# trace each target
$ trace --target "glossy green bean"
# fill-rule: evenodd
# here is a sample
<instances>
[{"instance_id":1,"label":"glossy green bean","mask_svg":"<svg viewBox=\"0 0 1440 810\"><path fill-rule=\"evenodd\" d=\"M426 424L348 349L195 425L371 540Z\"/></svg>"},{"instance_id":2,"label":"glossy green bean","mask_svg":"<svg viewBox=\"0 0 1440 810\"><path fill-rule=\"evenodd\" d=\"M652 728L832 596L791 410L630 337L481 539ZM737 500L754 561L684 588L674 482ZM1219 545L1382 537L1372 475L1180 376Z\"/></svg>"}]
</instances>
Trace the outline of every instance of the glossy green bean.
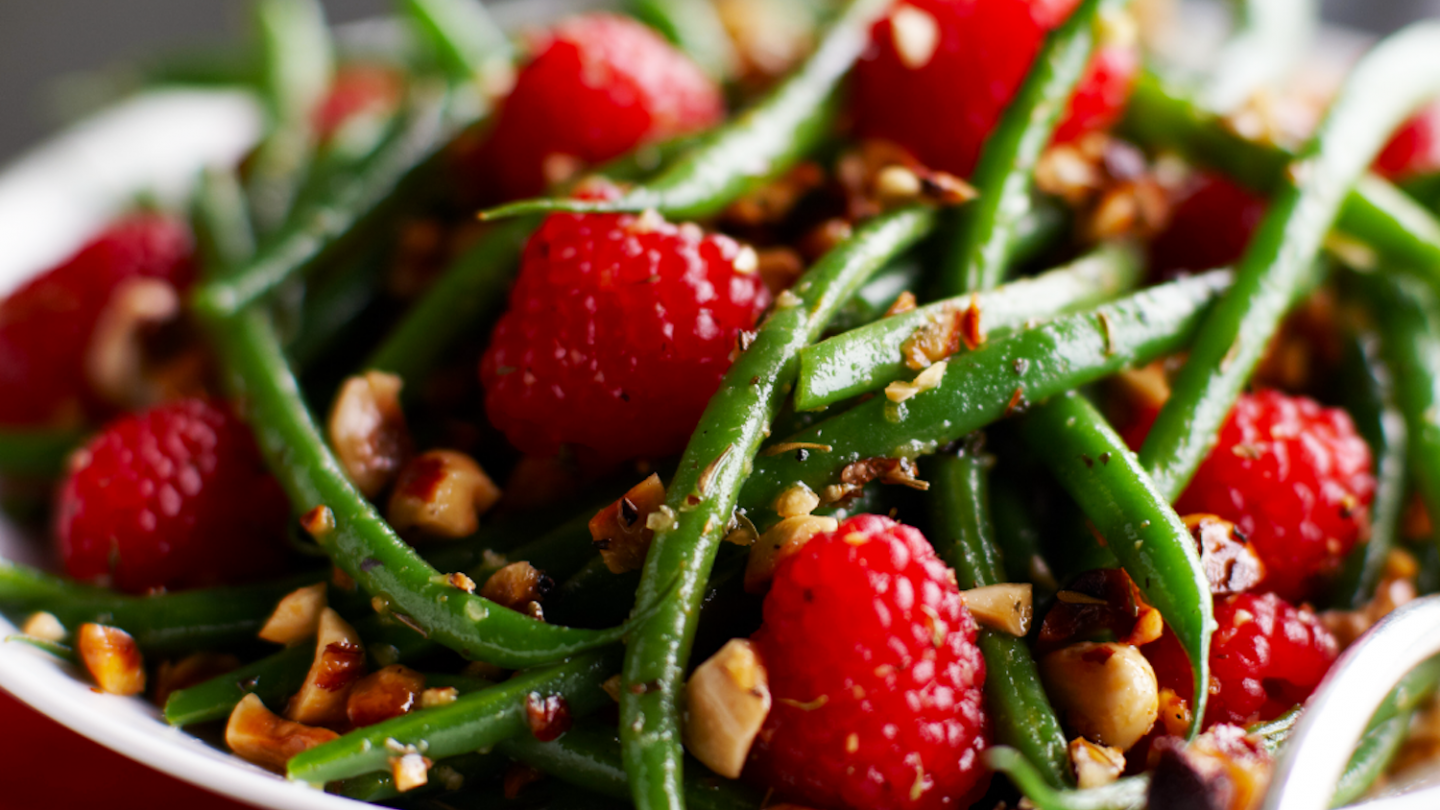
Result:
<instances>
[{"instance_id":1,"label":"glossy green bean","mask_svg":"<svg viewBox=\"0 0 1440 810\"><path fill-rule=\"evenodd\" d=\"M1253 724L1246 729L1248 736L1257 741L1264 750L1273 755L1277 753L1289 738L1303 714L1304 709L1303 705L1298 705L1271 721Z\"/></svg>"},{"instance_id":2,"label":"glossy green bean","mask_svg":"<svg viewBox=\"0 0 1440 810\"><path fill-rule=\"evenodd\" d=\"M1071 98L1087 66L1099 40L1099 23L1104 17L1122 13L1129 0L1084 0L1061 26L1051 33L1030 67L1028 75L984 143L980 159L970 180L980 196L970 204L948 213L947 231L953 233L944 273L939 278L939 294L947 296L990 289L1002 281L1019 224L1029 211L1035 167L1067 106L1056 100Z\"/></svg>"},{"instance_id":3,"label":"glossy green bean","mask_svg":"<svg viewBox=\"0 0 1440 810\"><path fill-rule=\"evenodd\" d=\"M191 223L196 243L197 253L207 276L222 276L242 264L255 251L255 237L250 221L242 186L236 173L232 170L210 167L201 173L191 205Z\"/></svg>"},{"instance_id":4,"label":"glossy green bean","mask_svg":"<svg viewBox=\"0 0 1440 810\"><path fill-rule=\"evenodd\" d=\"M1078 790L1059 790L1053 787L1037 769L1017 750L998 745L986 752L986 762L992 769L1003 773L1011 779L1039 810L1143 810L1147 805L1149 782L1148 776L1126 777L1103 787Z\"/></svg>"},{"instance_id":5,"label":"glossy green bean","mask_svg":"<svg viewBox=\"0 0 1440 810\"><path fill-rule=\"evenodd\" d=\"M447 758L435 763L429 772L427 784L402 793L395 788L391 772L377 771L335 782L327 786L327 792L364 802L377 803L384 802L403 796L408 799L452 790L451 785L459 785L461 789L474 786L476 782L493 780L502 775L510 764L506 757L497 753L469 753Z\"/></svg>"},{"instance_id":6,"label":"glossy green bean","mask_svg":"<svg viewBox=\"0 0 1440 810\"><path fill-rule=\"evenodd\" d=\"M842 334L880 320L903 292L917 290L925 275L925 269L919 256L912 253L901 257L876 273L836 314L826 332L833 334Z\"/></svg>"},{"instance_id":7,"label":"glossy green bean","mask_svg":"<svg viewBox=\"0 0 1440 810\"><path fill-rule=\"evenodd\" d=\"M480 0L401 0L406 17L452 82L459 84L474 83L487 95L502 89L495 82L509 80L514 54L509 39L495 23Z\"/></svg>"},{"instance_id":8,"label":"glossy green bean","mask_svg":"<svg viewBox=\"0 0 1440 810\"><path fill-rule=\"evenodd\" d=\"M628 190L617 199L606 201L542 198L504 205L483 215L487 219L553 211L640 211L653 208L674 219L696 219L717 213L762 180L779 175L819 145L829 134L838 107L840 82L867 45L870 25L889 5L885 0L852 0L846 10L826 34L816 50L800 69L751 109L723 125L653 179Z\"/></svg>"},{"instance_id":9,"label":"glossy green bean","mask_svg":"<svg viewBox=\"0 0 1440 810\"><path fill-rule=\"evenodd\" d=\"M0 428L0 475L46 478L56 477L63 472L66 460L71 452L83 442L85 435L82 431L64 430L40 430L9 428Z\"/></svg>"},{"instance_id":10,"label":"glossy green bean","mask_svg":"<svg viewBox=\"0 0 1440 810\"><path fill-rule=\"evenodd\" d=\"M1365 794L1378 778L1384 774L1407 737L1413 710L1371 726L1360 739L1337 784L1330 807L1342 807L1355 801Z\"/></svg>"},{"instance_id":11,"label":"glossy green bean","mask_svg":"<svg viewBox=\"0 0 1440 810\"><path fill-rule=\"evenodd\" d=\"M834 313L876 271L928 233L936 213L924 207L899 209L870 221L816 263L787 294L782 295L748 349L739 356L710 401L668 487L666 505L674 517L669 526L656 529L637 596L637 607L660 606L654 617L629 638L623 676L628 686L621 698L621 734L635 802L641 810L683 806L683 766L677 701L697 623L699 606L718 546L732 517L741 483L750 471L753 457L798 373L798 352L822 333ZM678 571L678 585L668 597L661 592Z\"/></svg>"},{"instance_id":12,"label":"glossy green bean","mask_svg":"<svg viewBox=\"0 0 1440 810\"><path fill-rule=\"evenodd\" d=\"M503 740L530 733L526 706L529 695L561 695L573 716L582 716L612 701L600 684L616 672L622 659L618 648L588 653L556 666L524 672L498 685L461 695L456 701L441 707L419 710L356 731L296 755L286 765L290 779L319 784L387 768L397 746L415 746L434 759L462 754L497 744Z\"/></svg>"},{"instance_id":13,"label":"glossy green bean","mask_svg":"<svg viewBox=\"0 0 1440 810\"><path fill-rule=\"evenodd\" d=\"M1208 316L1172 386L1172 395L1161 410L1139 454L1165 499L1177 498L1215 441L1218 431L1284 315L1300 291L1346 196L1395 128L1410 112L1440 91L1440 23L1419 23L1382 42L1355 67L1319 129L1289 168L1236 271L1236 285Z\"/></svg>"},{"instance_id":14,"label":"glossy green bean","mask_svg":"<svg viewBox=\"0 0 1440 810\"><path fill-rule=\"evenodd\" d=\"M1224 113L1232 112L1248 100L1258 89L1276 86L1306 53L1314 37L1318 15L1316 0L1239 0L1234 2L1238 23L1235 33L1214 60L1215 68L1204 87L1203 102L1208 109Z\"/></svg>"},{"instance_id":15,"label":"glossy green bean","mask_svg":"<svg viewBox=\"0 0 1440 810\"><path fill-rule=\"evenodd\" d=\"M540 623L483 598L454 588L387 525L370 502L356 489L324 441L303 399L271 325L263 314L252 310L210 326L213 342L230 375L229 383L236 400L243 403L263 454L299 514L323 507L334 526L314 536L335 562L368 593L380 599L388 610L414 623L430 638L459 652L464 656L514 668L540 665L613 643L627 632L626 626L604 631L579 630Z\"/></svg>"},{"instance_id":16,"label":"glossy green bean","mask_svg":"<svg viewBox=\"0 0 1440 810\"><path fill-rule=\"evenodd\" d=\"M659 31L712 77L724 79L732 75L738 67L738 56L715 5L707 0L628 0L625 4L633 15Z\"/></svg>"},{"instance_id":17,"label":"glossy green bean","mask_svg":"<svg viewBox=\"0 0 1440 810\"><path fill-rule=\"evenodd\" d=\"M916 458L1027 406L1185 347L1208 306L1230 285L1230 274L1220 271L1153 287L1086 312L1067 315L987 344L951 359L939 386L898 404L878 396L775 443L803 442L831 449L811 449L802 460L793 453L761 454L746 482L740 501L758 522L780 493L801 481L818 493L837 481L844 467L870 457Z\"/></svg>"},{"instance_id":18,"label":"glossy green bean","mask_svg":"<svg viewBox=\"0 0 1440 810\"><path fill-rule=\"evenodd\" d=\"M985 694L987 711L996 743L1016 748L1036 767L1049 785L1059 788L1073 786L1067 738L1047 697L1034 660L1024 639L1001 632L981 629L978 642L986 664ZM972 442L957 454L940 453L926 467L932 481L930 536L942 558L953 567L962 590L1006 582L990 519L988 473L994 460Z\"/></svg>"},{"instance_id":19,"label":"glossy green bean","mask_svg":"<svg viewBox=\"0 0 1440 810\"><path fill-rule=\"evenodd\" d=\"M996 289L938 301L902 314L891 316L808 347L801 352L801 370L795 393L796 409L811 410L878 389L894 381L915 375L904 362L902 345L924 325L954 318L972 306L979 312L984 333L998 332L997 337L1027 321L1099 304L1137 283L1141 262L1134 248L1116 245L1103 247L1066 266L1032 278L1017 280Z\"/></svg>"},{"instance_id":20,"label":"glossy green bean","mask_svg":"<svg viewBox=\"0 0 1440 810\"><path fill-rule=\"evenodd\" d=\"M1210 590L1193 537L1137 458L1094 406L1082 395L1071 391L1031 410L1020 423L1021 434L1037 455L1041 455L1062 485L1070 493L1138 587L1177 636L1191 661L1195 687L1192 734L1198 733L1209 692L1209 642L1214 623Z\"/></svg>"},{"instance_id":21,"label":"glossy green bean","mask_svg":"<svg viewBox=\"0 0 1440 810\"><path fill-rule=\"evenodd\" d=\"M1335 584L1332 594L1332 605L1344 609L1358 609L1368 603L1374 592L1389 553L1394 546L1405 499L1407 432L1405 420L1395 401L1394 376L1381 356L1378 337L1372 332L1347 335L1341 382L1347 411L1371 450L1376 487L1370 510L1368 540L1350 553Z\"/></svg>"},{"instance_id":22,"label":"glossy green bean","mask_svg":"<svg viewBox=\"0 0 1440 810\"><path fill-rule=\"evenodd\" d=\"M17 633L3 637L3 643L18 643L27 645L72 664L81 664L80 657L72 646L46 638L39 637L22 633Z\"/></svg>"}]
</instances>

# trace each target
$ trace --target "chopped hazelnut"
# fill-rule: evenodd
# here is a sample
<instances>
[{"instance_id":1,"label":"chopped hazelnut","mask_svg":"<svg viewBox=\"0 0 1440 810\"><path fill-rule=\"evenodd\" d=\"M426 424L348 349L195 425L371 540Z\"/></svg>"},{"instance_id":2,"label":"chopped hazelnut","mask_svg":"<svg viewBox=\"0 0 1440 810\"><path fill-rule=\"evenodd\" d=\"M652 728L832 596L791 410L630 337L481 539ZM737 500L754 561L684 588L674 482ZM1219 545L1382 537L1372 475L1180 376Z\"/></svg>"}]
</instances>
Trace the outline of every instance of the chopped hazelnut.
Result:
<instances>
[{"instance_id":1,"label":"chopped hazelnut","mask_svg":"<svg viewBox=\"0 0 1440 810\"><path fill-rule=\"evenodd\" d=\"M1077 737L1070 742L1068 748L1071 762L1076 778L1077 787L1084 789L1099 787L1115 782L1123 772L1126 764L1123 752L1115 748L1095 744L1082 737Z\"/></svg>"},{"instance_id":2,"label":"chopped hazelnut","mask_svg":"<svg viewBox=\"0 0 1440 810\"><path fill-rule=\"evenodd\" d=\"M808 515L819 507L820 499L809 487L801 483L784 491L776 500L774 507L777 514L783 518Z\"/></svg>"},{"instance_id":3,"label":"chopped hazelnut","mask_svg":"<svg viewBox=\"0 0 1440 810\"><path fill-rule=\"evenodd\" d=\"M399 792L404 793L427 784L429 769L433 762L417 752L409 752L401 756L391 758L390 762L393 782L395 789Z\"/></svg>"},{"instance_id":4,"label":"chopped hazelnut","mask_svg":"<svg viewBox=\"0 0 1440 810\"><path fill-rule=\"evenodd\" d=\"M1028 583L1005 583L971 589L963 592L968 610L980 626L1018 637L1024 637L1028 632L1033 616L1033 602L1032 585Z\"/></svg>"},{"instance_id":5,"label":"chopped hazelnut","mask_svg":"<svg viewBox=\"0 0 1440 810\"><path fill-rule=\"evenodd\" d=\"M415 708L424 689L425 677L420 673L405 666L396 664L384 668L361 679L351 688L346 704L346 714L353 727L365 727L406 714Z\"/></svg>"},{"instance_id":6,"label":"chopped hazelnut","mask_svg":"<svg viewBox=\"0 0 1440 810\"><path fill-rule=\"evenodd\" d=\"M892 402L898 403L906 401L916 395L937 387L941 384L948 364L944 359L932 364L917 375L913 382L897 381L888 384L885 389L885 396Z\"/></svg>"},{"instance_id":7,"label":"chopped hazelnut","mask_svg":"<svg viewBox=\"0 0 1440 810\"><path fill-rule=\"evenodd\" d=\"M145 378L145 334L158 325L176 318L181 308L180 296L168 282L153 278L133 278L122 282L115 290L97 318L85 356L85 375L92 388L111 404L126 408L142 407L156 402L160 392Z\"/></svg>"},{"instance_id":8,"label":"chopped hazelnut","mask_svg":"<svg viewBox=\"0 0 1440 810\"><path fill-rule=\"evenodd\" d=\"M56 616L47 612L42 611L31 614L26 620L20 631L25 635L53 642L62 642L68 637L68 632Z\"/></svg>"},{"instance_id":9,"label":"chopped hazelnut","mask_svg":"<svg viewBox=\"0 0 1440 810\"><path fill-rule=\"evenodd\" d=\"M384 490L398 474L411 452L412 443L399 398L402 382L398 376L378 371L369 371L364 374L348 378L341 387L332 405L327 424L328 437L341 463L352 481L367 497L374 497Z\"/></svg>"},{"instance_id":10,"label":"chopped hazelnut","mask_svg":"<svg viewBox=\"0 0 1440 810\"><path fill-rule=\"evenodd\" d=\"M436 708L454 703L459 697L458 689L453 687L426 688L420 695L420 706L424 709Z\"/></svg>"},{"instance_id":11,"label":"chopped hazelnut","mask_svg":"<svg viewBox=\"0 0 1440 810\"><path fill-rule=\"evenodd\" d=\"M365 654L359 634L332 609L327 607L322 610L317 632L315 657L300 690L291 698L285 712L287 718L306 725L341 726L348 722L346 707L351 687L365 675L366 663Z\"/></svg>"},{"instance_id":12,"label":"chopped hazelnut","mask_svg":"<svg viewBox=\"0 0 1440 810\"><path fill-rule=\"evenodd\" d=\"M649 518L664 505L665 489L657 474L652 474L631 489L621 498L598 512L588 524L592 539L607 567L613 573L621 573L641 568L653 536Z\"/></svg>"},{"instance_id":13,"label":"chopped hazelnut","mask_svg":"<svg viewBox=\"0 0 1440 810\"><path fill-rule=\"evenodd\" d=\"M806 514L785 518L765 532L750 548L744 579L744 589L750 593L759 593L767 588L781 559L798 550L817 533L835 531L839 524L835 518L814 516Z\"/></svg>"},{"instance_id":14,"label":"chopped hazelnut","mask_svg":"<svg viewBox=\"0 0 1440 810\"><path fill-rule=\"evenodd\" d=\"M140 694L145 688L146 676L140 651L133 638L122 629L93 623L82 624L77 634L77 651L83 663L101 690L107 693L125 696Z\"/></svg>"},{"instance_id":15,"label":"chopped hazelnut","mask_svg":"<svg viewBox=\"0 0 1440 810\"><path fill-rule=\"evenodd\" d=\"M522 611L529 603L541 601L553 587L554 583L550 578L527 562L519 561L505 566L490 576L480 591L481 596L509 608Z\"/></svg>"},{"instance_id":16,"label":"chopped hazelnut","mask_svg":"<svg viewBox=\"0 0 1440 810\"><path fill-rule=\"evenodd\" d=\"M259 637L263 640L288 646L297 644L315 635L319 626L321 613L327 606L326 585L322 582L295 590L282 598L259 633Z\"/></svg>"},{"instance_id":17,"label":"chopped hazelnut","mask_svg":"<svg viewBox=\"0 0 1440 810\"><path fill-rule=\"evenodd\" d=\"M703 763L719 774L731 779L739 777L754 739L759 732L771 705L767 672L748 639L733 639L697 668L689 679L685 692L686 718L683 737L686 748Z\"/></svg>"},{"instance_id":18,"label":"chopped hazelnut","mask_svg":"<svg viewBox=\"0 0 1440 810\"><path fill-rule=\"evenodd\" d=\"M1090 740L1126 751L1150 730L1158 716L1158 688L1155 674L1148 661L1132 646L1114 643L1081 642L1053 652L1041 659L1041 674L1048 693L1070 728Z\"/></svg>"},{"instance_id":19,"label":"chopped hazelnut","mask_svg":"<svg viewBox=\"0 0 1440 810\"><path fill-rule=\"evenodd\" d=\"M391 496L387 515L397 530L418 529L424 534L449 538L464 537L474 533L478 527L479 517L500 499L500 491L475 461L463 453L449 450L432 450L417 457L405 466Z\"/></svg>"},{"instance_id":20,"label":"chopped hazelnut","mask_svg":"<svg viewBox=\"0 0 1440 810\"><path fill-rule=\"evenodd\" d=\"M247 761L277 773L284 773L287 762L296 754L338 738L337 734L329 729L311 727L281 718L268 710L258 696L252 693L246 695L233 709L228 721L225 733L226 743L235 754Z\"/></svg>"}]
</instances>

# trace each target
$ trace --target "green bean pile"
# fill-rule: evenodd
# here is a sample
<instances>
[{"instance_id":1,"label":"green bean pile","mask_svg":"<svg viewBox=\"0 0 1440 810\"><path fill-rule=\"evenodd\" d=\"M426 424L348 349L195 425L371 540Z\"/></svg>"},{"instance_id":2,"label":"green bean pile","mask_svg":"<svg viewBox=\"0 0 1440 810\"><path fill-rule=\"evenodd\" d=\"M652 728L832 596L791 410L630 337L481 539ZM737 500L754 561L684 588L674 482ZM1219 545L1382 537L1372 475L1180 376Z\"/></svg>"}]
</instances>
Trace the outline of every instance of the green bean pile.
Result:
<instances>
[{"instance_id":1,"label":"green bean pile","mask_svg":"<svg viewBox=\"0 0 1440 810\"><path fill-rule=\"evenodd\" d=\"M45 610L67 628L93 622L126 630L154 661L213 651L239 655L238 669L168 693L163 718L180 728L222 722L253 696L276 712L305 684L315 651L303 644L274 652L255 640L283 596L316 585L362 640L372 671L403 662L451 698L332 738L287 760L286 776L354 798L417 807L515 803L515 774L543 772L550 778L519 795L557 808L631 802L642 810L760 808L770 801L747 784L714 776L682 746L684 687L701 651L755 629L758 601L739 592L745 553L723 541L739 528L762 533L777 522L776 500L797 485L825 493L859 462L900 458L929 483L922 493L867 482L838 512L892 511L924 526L962 589L1030 582L1043 605L1075 572L1121 567L1187 653L1195 686L1189 736L1198 736L1210 690L1211 590L1191 533L1174 508L1291 311L1324 289L1344 299L1341 399L1376 459L1369 533L1335 580L1328 607L1356 611L1368 605L1401 538L1408 492L1440 516L1440 226L1425 197L1366 172L1393 130L1440 90L1440 23L1420 23L1380 43L1355 67L1309 140L1289 147L1237 135L1229 114L1291 67L1314 25L1310 2L1242 3L1241 27L1203 84L1171 78L1158 59L1145 69L1116 133L1143 151L1222 174L1269 199L1264 218L1238 264L1146 285L1144 249L1128 239L1071 239L1070 211L1036 181L1065 105L1125 0L1084 0L1048 37L968 178L976 199L947 207L912 201L864 218L813 261L747 337L678 460L660 461L665 511L639 572L612 575L591 546L590 518L636 483L624 474L591 486L564 506L515 512L450 545L412 547L349 476L317 420L347 368L398 376L406 407L421 408L428 384L462 360L503 308L527 239L551 212L657 212L674 221L715 219L802 164L832 162L843 149L845 82L889 0L851 0L825 13L809 56L722 125L594 169L624 188L608 200L555 195L506 203L479 214L488 223L381 332L362 319L382 305L379 263L397 223L449 206L447 152L482 130L517 59L516 49L474 0L403 0L405 93L397 111L352 149L320 149L310 112L327 88L340 53L314 0L260 0L257 87L272 123L244 170L209 170L198 184L191 211L203 275L189 302L232 397L303 526L292 540L324 567L255 585L130 597L0 560L0 609L16 620ZM1077 788L1063 723L1040 680L1035 639L984 628L978 640L985 662L996 800L1024 796L1043 810L1146 807L1151 777L1141 773L1098 788ZM716 80L733 81L740 57L710 0L634 0L629 11L665 34ZM1360 742L1335 801L1355 800L1385 771L1438 675L1428 664L1402 683ZM1182 358L1149 436L1133 452L1108 419L1102 387L1122 372ZM919 329L983 312L982 338L950 349L939 381L899 401L880 393L915 376L903 349ZM53 480L84 431L0 429L0 473L14 480ZM508 562L526 561L560 584L543 622L453 583L456 571L480 585ZM389 763L406 752L424 754L433 778L421 789L398 787ZM527 715L536 697L558 700L575 720L551 738ZM1271 750L1282 748L1299 710L1250 731ZM1418 549L1421 591L1440 585L1440 551ZM74 661L68 644L30 641ZM888 308L913 289L919 306Z\"/></svg>"}]
</instances>

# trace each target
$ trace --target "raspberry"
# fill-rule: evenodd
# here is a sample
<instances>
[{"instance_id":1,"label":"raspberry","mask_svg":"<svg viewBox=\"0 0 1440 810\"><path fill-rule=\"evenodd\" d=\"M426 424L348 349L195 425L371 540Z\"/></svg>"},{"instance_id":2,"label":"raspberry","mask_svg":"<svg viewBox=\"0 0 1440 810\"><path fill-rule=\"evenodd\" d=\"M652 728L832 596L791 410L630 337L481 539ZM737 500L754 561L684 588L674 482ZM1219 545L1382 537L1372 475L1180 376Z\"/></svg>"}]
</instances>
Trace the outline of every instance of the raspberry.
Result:
<instances>
[{"instance_id":1,"label":"raspberry","mask_svg":"<svg viewBox=\"0 0 1440 810\"><path fill-rule=\"evenodd\" d=\"M1150 245L1150 267L1157 278L1171 278L1182 272L1196 272L1233 264L1241 258L1265 212L1266 200L1217 174L1205 174L1200 176L1173 210L1169 225Z\"/></svg>"},{"instance_id":2,"label":"raspberry","mask_svg":"<svg viewBox=\"0 0 1440 810\"><path fill-rule=\"evenodd\" d=\"M706 128L721 121L725 107L718 87L697 66L650 29L633 20L613 14L595 13L564 20L534 45L535 58L522 69L491 136L471 160L474 179L487 196L502 199L537 195L576 164L591 164L616 157L639 146Z\"/></svg>"},{"instance_id":3,"label":"raspberry","mask_svg":"<svg viewBox=\"0 0 1440 810\"><path fill-rule=\"evenodd\" d=\"M0 302L0 405L0 425L73 424L108 411L86 381L85 358L96 322L115 290L126 280L141 278L162 279L182 291L192 283L195 271L188 232L180 222L158 215L136 215L117 222L66 261L30 280Z\"/></svg>"},{"instance_id":4,"label":"raspberry","mask_svg":"<svg viewBox=\"0 0 1440 810\"><path fill-rule=\"evenodd\" d=\"M1325 408L1307 398L1267 391L1242 396L1219 434L1219 441L1175 505L1180 514L1212 513L1232 522L1246 536L1265 565L1266 575L1256 590L1269 590L1296 602L1312 597L1324 576L1333 572L1360 537L1375 486L1369 449L1344 410Z\"/></svg>"},{"instance_id":5,"label":"raspberry","mask_svg":"<svg viewBox=\"0 0 1440 810\"><path fill-rule=\"evenodd\" d=\"M1072 12L1078 0L903 0L872 28L870 48L856 66L851 100L858 131L864 137L887 139L903 146L928 167L968 176L978 159L983 143L1022 83L1046 35ZM1099 49L1057 131L1056 141L1068 140L1112 123L1124 105L1139 64L1135 48L1110 45Z\"/></svg>"},{"instance_id":6,"label":"raspberry","mask_svg":"<svg viewBox=\"0 0 1440 810\"><path fill-rule=\"evenodd\" d=\"M886 808L966 808L989 784L981 756L988 744L988 727L982 703L985 664L976 645L977 630L950 573L918 530L876 515L861 515L845 521L832 533L818 535L779 565L763 607L764 623L753 639L767 669L774 703L752 750L746 775L788 799L816 807Z\"/></svg>"},{"instance_id":7,"label":"raspberry","mask_svg":"<svg viewBox=\"0 0 1440 810\"><path fill-rule=\"evenodd\" d=\"M1374 165L1375 170L1382 175L1393 180L1402 180L1418 175L1440 171L1440 104L1433 104L1423 109L1410 119L1397 131L1378 157Z\"/></svg>"},{"instance_id":8,"label":"raspberry","mask_svg":"<svg viewBox=\"0 0 1440 810\"><path fill-rule=\"evenodd\" d=\"M283 539L289 515L288 500L263 463L248 427L223 404L188 398L112 421L75 457L60 492L55 531L68 574L87 581L110 577L115 587L131 592L233 583L276 572L285 559Z\"/></svg>"},{"instance_id":9,"label":"raspberry","mask_svg":"<svg viewBox=\"0 0 1440 810\"><path fill-rule=\"evenodd\" d=\"M552 455L563 445L573 445L583 461L601 467L627 459L668 455L680 451L731 362L740 331L750 329L770 300L759 274L736 270L742 247L730 237L704 234L695 224L673 225L651 212L644 215L551 215L528 242L507 313L499 320L481 364L488 417L517 447L529 454Z\"/></svg>"}]
</instances>

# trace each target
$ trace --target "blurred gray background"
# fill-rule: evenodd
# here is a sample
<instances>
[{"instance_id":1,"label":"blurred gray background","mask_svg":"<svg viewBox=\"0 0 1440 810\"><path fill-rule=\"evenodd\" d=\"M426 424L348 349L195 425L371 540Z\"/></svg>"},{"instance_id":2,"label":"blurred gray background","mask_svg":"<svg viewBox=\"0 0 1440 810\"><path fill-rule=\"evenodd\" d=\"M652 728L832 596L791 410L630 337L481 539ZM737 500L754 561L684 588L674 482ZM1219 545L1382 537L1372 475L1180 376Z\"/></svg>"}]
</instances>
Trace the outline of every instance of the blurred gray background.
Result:
<instances>
[{"instance_id":1,"label":"blurred gray background","mask_svg":"<svg viewBox=\"0 0 1440 810\"><path fill-rule=\"evenodd\" d=\"M0 166L95 98L95 88L83 82L59 80L76 71L92 71L158 52L205 50L206 46L235 41L247 32L246 0L0 0ZM1323 0L1324 14L1330 20L1383 34L1420 16L1440 16L1440 0ZM391 5L387 0L324 0L332 21L341 22L378 14Z\"/></svg>"}]
</instances>

